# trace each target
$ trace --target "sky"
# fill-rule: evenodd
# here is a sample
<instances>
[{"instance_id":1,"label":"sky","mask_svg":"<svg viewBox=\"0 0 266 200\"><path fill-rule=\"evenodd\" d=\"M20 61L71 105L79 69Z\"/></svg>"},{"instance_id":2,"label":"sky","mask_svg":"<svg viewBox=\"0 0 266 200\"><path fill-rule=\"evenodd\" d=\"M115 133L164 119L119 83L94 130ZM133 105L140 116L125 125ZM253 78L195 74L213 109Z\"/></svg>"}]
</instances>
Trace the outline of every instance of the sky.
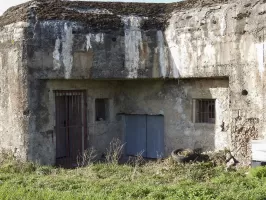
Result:
<instances>
[{"instance_id":1,"label":"sky","mask_svg":"<svg viewBox=\"0 0 266 200\"><path fill-rule=\"evenodd\" d=\"M3 12L7 9L12 6L16 6L15 5L23 3L29 1L27 0L0 0L0 14L1 16ZM128 2L148 2L159 3L163 3L176 2L181 0L115 0L113 1ZM85 1L99 1L99 0L82 0ZM100 1L103 1L107 2L111 0L100 0Z\"/></svg>"}]
</instances>

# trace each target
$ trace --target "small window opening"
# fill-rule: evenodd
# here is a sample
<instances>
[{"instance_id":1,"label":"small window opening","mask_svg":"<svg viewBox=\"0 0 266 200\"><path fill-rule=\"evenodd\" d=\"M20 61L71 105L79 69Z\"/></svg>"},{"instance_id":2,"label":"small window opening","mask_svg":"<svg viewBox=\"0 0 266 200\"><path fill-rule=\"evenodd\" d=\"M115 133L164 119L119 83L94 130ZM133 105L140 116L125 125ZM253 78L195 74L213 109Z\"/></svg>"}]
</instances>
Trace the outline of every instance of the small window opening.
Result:
<instances>
[{"instance_id":1,"label":"small window opening","mask_svg":"<svg viewBox=\"0 0 266 200\"><path fill-rule=\"evenodd\" d=\"M95 121L104 121L108 120L108 112L109 108L108 101L109 103L108 99L95 99Z\"/></svg>"},{"instance_id":2,"label":"small window opening","mask_svg":"<svg viewBox=\"0 0 266 200\"><path fill-rule=\"evenodd\" d=\"M215 100L213 99L198 99L194 100L194 105L195 103L194 110L194 121L197 123L215 123Z\"/></svg>"}]
</instances>

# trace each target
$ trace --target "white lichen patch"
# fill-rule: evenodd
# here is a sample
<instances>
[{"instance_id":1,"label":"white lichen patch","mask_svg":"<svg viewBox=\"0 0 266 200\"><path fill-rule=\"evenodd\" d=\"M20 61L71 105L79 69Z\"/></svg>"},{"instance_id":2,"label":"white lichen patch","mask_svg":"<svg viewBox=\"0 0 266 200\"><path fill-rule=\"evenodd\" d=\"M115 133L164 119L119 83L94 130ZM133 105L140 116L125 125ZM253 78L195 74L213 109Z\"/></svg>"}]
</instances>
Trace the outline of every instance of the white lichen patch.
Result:
<instances>
[{"instance_id":1,"label":"white lichen patch","mask_svg":"<svg viewBox=\"0 0 266 200\"><path fill-rule=\"evenodd\" d=\"M125 16L121 18L124 24L125 36L125 66L128 71L128 78L137 78L140 59L140 53L139 49L141 48L142 44L142 36L140 28L140 26L142 19L141 17L133 16Z\"/></svg>"},{"instance_id":2,"label":"white lichen patch","mask_svg":"<svg viewBox=\"0 0 266 200\"><path fill-rule=\"evenodd\" d=\"M179 78L181 73L182 73L181 66L181 56L180 49L185 48L178 44L178 41L177 41L180 37L176 31L175 30L175 26L171 22L170 25L166 31L165 33L166 41L167 42L170 55L169 55L170 62L171 60L172 76L175 78Z\"/></svg>"},{"instance_id":3,"label":"white lichen patch","mask_svg":"<svg viewBox=\"0 0 266 200\"><path fill-rule=\"evenodd\" d=\"M86 50L89 51L87 50L92 49L91 40L91 34L87 34L86 37Z\"/></svg>"},{"instance_id":4,"label":"white lichen patch","mask_svg":"<svg viewBox=\"0 0 266 200\"><path fill-rule=\"evenodd\" d=\"M95 41L98 43L104 43L104 34L103 33L99 33L95 35Z\"/></svg>"},{"instance_id":5,"label":"white lichen patch","mask_svg":"<svg viewBox=\"0 0 266 200\"><path fill-rule=\"evenodd\" d=\"M62 57L65 69L65 78L68 79L70 78L72 70L73 62L73 56L72 52L73 44L73 38L72 27L67 25L65 22L64 28L64 32L62 35Z\"/></svg>"},{"instance_id":6,"label":"white lichen patch","mask_svg":"<svg viewBox=\"0 0 266 200\"><path fill-rule=\"evenodd\" d=\"M263 77L264 69L265 71L264 66L264 53L265 43L259 43L257 44L256 45L257 53L257 57L258 69L260 73L260 76Z\"/></svg>"},{"instance_id":7,"label":"white lichen patch","mask_svg":"<svg viewBox=\"0 0 266 200\"><path fill-rule=\"evenodd\" d=\"M159 61L161 74L162 77L166 77L166 57L165 50L164 39L163 32L161 31L157 31L157 40L159 57Z\"/></svg>"},{"instance_id":8,"label":"white lichen patch","mask_svg":"<svg viewBox=\"0 0 266 200\"><path fill-rule=\"evenodd\" d=\"M86 48L87 52L88 50L93 48L92 46L92 42L94 42L102 44L104 43L104 35L103 33L99 33L95 34L90 33L86 35Z\"/></svg>"},{"instance_id":9,"label":"white lichen patch","mask_svg":"<svg viewBox=\"0 0 266 200\"><path fill-rule=\"evenodd\" d=\"M53 69L56 70L60 69L61 65L60 56L60 50L59 52L60 48L60 45L61 43L59 38L57 38L55 43L55 47L53 53Z\"/></svg>"}]
</instances>

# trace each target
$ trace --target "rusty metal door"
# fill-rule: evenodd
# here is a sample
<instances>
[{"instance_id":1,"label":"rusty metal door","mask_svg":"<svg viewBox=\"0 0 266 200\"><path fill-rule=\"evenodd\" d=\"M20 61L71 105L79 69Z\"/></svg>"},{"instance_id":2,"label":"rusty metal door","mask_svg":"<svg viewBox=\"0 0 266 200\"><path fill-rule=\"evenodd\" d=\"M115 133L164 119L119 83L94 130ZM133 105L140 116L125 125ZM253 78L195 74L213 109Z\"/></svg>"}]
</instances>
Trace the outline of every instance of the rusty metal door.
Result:
<instances>
[{"instance_id":1,"label":"rusty metal door","mask_svg":"<svg viewBox=\"0 0 266 200\"><path fill-rule=\"evenodd\" d=\"M56 121L56 165L64 167L77 167L77 160L78 156L81 156L83 152L86 147L86 119L86 95L85 91L55 91Z\"/></svg>"}]
</instances>

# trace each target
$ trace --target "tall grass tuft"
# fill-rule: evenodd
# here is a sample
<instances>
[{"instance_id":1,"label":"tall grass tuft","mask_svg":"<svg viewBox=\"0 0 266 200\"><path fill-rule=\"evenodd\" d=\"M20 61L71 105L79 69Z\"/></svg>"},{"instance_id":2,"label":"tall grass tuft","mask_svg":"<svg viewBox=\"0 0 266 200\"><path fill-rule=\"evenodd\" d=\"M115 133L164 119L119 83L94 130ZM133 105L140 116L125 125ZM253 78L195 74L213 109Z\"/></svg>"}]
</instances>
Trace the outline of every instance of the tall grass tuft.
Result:
<instances>
[{"instance_id":1,"label":"tall grass tuft","mask_svg":"<svg viewBox=\"0 0 266 200\"><path fill-rule=\"evenodd\" d=\"M106 151L106 159L107 163L112 164L118 164L120 160L123 153L124 145L121 141L122 140L117 139L113 139L110 143L110 144Z\"/></svg>"},{"instance_id":2,"label":"tall grass tuft","mask_svg":"<svg viewBox=\"0 0 266 200\"><path fill-rule=\"evenodd\" d=\"M95 149L92 147L84 151L82 155L78 156L77 161L78 167L85 167L90 165L94 163L97 157L97 153Z\"/></svg>"}]
</instances>

